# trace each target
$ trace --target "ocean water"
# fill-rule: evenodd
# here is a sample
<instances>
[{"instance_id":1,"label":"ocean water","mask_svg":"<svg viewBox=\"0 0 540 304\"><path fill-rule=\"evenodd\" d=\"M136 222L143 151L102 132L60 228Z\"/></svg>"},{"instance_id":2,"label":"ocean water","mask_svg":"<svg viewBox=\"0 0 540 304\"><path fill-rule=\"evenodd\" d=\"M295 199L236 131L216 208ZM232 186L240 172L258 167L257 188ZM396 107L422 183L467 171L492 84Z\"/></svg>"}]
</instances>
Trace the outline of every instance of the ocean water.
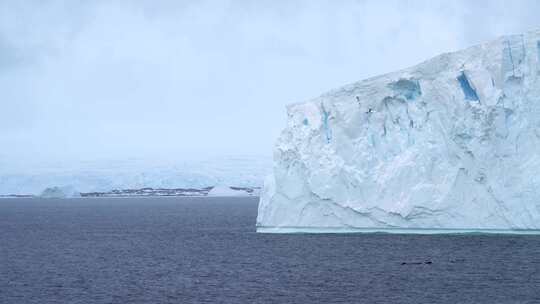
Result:
<instances>
[{"instance_id":1,"label":"ocean water","mask_svg":"<svg viewBox=\"0 0 540 304\"><path fill-rule=\"evenodd\" d=\"M303 234L283 235L255 233L257 198L131 198L127 199L72 199L68 200L0 199L0 303L312 303L540 303L540 237L525 235L447 235L327 234L307 235Z\"/></svg>"}]
</instances>

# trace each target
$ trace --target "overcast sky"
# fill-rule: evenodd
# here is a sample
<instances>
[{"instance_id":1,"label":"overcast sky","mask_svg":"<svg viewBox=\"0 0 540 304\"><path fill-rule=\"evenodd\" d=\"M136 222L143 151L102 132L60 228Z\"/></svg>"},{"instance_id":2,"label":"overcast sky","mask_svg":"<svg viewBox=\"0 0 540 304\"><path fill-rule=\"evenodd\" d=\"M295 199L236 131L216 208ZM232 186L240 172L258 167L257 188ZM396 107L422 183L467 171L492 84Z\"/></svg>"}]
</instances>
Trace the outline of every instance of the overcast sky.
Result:
<instances>
[{"instance_id":1,"label":"overcast sky","mask_svg":"<svg viewBox=\"0 0 540 304\"><path fill-rule=\"evenodd\" d=\"M506 34L518 33L540 27L540 1L268 1L0 1L0 156L5 159L44 160L111 158L183 159L208 155L271 155L273 142L285 124L285 104L311 99L330 89L368 77L413 65L440 53L459 49Z\"/></svg>"}]
</instances>

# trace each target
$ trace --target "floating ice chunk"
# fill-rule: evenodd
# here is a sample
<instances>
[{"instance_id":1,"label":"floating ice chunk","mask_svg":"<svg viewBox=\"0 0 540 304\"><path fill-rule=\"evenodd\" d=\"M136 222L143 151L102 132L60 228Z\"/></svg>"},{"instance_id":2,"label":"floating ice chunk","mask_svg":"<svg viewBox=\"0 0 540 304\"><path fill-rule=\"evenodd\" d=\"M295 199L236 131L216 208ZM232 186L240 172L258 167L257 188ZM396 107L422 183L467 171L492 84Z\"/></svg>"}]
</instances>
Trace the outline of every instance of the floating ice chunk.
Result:
<instances>
[{"instance_id":1,"label":"floating ice chunk","mask_svg":"<svg viewBox=\"0 0 540 304\"><path fill-rule=\"evenodd\" d=\"M55 187L57 186L53 187L49 187L45 189L44 189L40 195L41 198L67 198L80 197L80 193L72 187L68 186L60 187Z\"/></svg>"}]
</instances>

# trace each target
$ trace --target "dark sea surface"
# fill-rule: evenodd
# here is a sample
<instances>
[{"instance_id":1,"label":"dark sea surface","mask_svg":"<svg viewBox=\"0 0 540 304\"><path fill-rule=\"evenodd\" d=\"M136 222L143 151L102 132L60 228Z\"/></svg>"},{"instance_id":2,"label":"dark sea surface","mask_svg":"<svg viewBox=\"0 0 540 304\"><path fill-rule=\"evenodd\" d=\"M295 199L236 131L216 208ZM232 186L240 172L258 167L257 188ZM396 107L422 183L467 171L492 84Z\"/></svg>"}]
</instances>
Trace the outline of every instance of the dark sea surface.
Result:
<instances>
[{"instance_id":1,"label":"dark sea surface","mask_svg":"<svg viewBox=\"0 0 540 304\"><path fill-rule=\"evenodd\" d=\"M540 236L466 235L388 235L384 234L312 235L272 235L255 233L257 198L130 198L126 199L72 199L68 200L0 199L0 303L260 303L540 303Z\"/></svg>"}]
</instances>

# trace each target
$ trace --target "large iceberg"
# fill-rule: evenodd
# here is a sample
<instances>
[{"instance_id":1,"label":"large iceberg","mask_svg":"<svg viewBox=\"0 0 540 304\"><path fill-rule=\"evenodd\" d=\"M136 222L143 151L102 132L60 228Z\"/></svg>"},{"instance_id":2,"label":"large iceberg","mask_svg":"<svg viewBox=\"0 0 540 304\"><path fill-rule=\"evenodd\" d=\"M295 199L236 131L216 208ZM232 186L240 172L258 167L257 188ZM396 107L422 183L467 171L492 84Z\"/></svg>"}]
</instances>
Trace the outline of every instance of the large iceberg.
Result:
<instances>
[{"instance_id":1,"label":"large iceberg","mask_svg":"<svg viewBox=\"0 0 540 304\"><path fill-rule=\"evenodd\" d=\"M491 232L539 233L540 226L540 30L525 34L501 37L497 40L453 53L443 54L411 68L350 84L307 102L288 105L288 122L275 147L273 175L266 180L260 201L257 220L257 232L333 232L376 231L421 233L482 231Z\"/></svg>"}]
</instances>

